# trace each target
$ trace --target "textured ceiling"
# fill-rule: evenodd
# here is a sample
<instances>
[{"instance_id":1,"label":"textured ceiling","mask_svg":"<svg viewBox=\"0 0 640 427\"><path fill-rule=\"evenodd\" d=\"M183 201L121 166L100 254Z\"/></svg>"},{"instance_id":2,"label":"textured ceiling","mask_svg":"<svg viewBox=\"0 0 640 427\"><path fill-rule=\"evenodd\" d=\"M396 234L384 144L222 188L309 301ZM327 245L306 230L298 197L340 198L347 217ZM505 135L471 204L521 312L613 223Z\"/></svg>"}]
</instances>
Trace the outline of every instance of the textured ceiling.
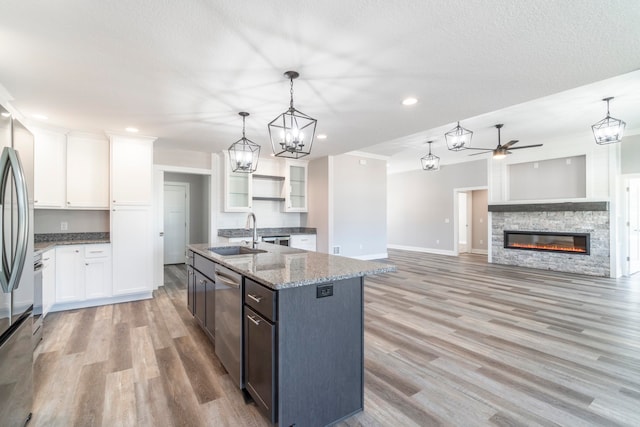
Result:
<instances>
[{"instance_id":1,"label":"textured ceiling","mask_svg":"<svg viewBox=\"0 0 640 427\"><path fill-rule=\"evenodd\" d=\"M36 112L48 115L48 124L68 129L121 131L128 126L139 127L141 134L159 137L157 146L216 152L226 148L241 135L240 111L248 111L247 136L270 152L266 124L288 106L289 86L282 73L292 68L302 74L295 84L295 107L319 120L318 131L330 137L314 144L313 157L375 147L370 151L392 156L430 133L451 127L456 122L640 69L640 3L636 0L551 0L511 1L429 0L293 1L149 0L145 1L29 0L3 0L0 4L0 83L11 96L11 104L27 117ZM631 96L624 87L611 94L603 88L590 99L569 90L573 97L604 111L598 100L603 96L617 96L612 108L622 117L627 104L625 96ZM532 121L539 110L523 110L513 120ZM410 108L400 104L405 96L416 96L420 103ZM482 129L494 123L476 123ZM629 127L640 127L626 118Z\"/></svg>"}]
</instances>

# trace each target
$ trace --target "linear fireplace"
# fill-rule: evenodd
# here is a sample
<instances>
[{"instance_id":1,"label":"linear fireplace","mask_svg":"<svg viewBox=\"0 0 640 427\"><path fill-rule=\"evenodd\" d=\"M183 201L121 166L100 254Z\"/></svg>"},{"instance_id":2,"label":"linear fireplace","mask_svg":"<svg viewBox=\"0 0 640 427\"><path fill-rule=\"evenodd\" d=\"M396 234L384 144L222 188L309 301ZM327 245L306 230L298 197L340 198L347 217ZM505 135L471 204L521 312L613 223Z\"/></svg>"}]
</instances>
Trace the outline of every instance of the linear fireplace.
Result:
<instances>
[{"instance_id":1,"label":"linear fireplace","mask_svg":"<svg viewBox=\"0 0 640 427\"><path fill-rule=\"evenodd\" d=\"M543 232L533 231L512 231L504 230L504 248L540 251L560 252L567 253L589 255L590 251L590 235L586 233Z\"/></svg>"}]
</instances>

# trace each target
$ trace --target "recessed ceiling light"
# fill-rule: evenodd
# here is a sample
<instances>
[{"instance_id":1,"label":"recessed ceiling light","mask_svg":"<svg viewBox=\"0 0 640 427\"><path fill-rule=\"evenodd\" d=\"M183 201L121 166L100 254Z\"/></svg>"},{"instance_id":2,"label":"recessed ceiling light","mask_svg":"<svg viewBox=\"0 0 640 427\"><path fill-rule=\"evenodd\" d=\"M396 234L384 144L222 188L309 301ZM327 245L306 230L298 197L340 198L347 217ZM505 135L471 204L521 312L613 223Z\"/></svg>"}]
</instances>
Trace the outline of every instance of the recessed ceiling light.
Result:
<instances>
[{"instance_id":1,"label":"recessed ceiling light","mask_svg":"<svg viewBox=\"0 0 640 427\"><path fill-rule=\"evenodd\" d=\"M125 129L127 132L136 133L139 131L137 128L133 127L128 127Z\"/></svg>"},{"instance_id":2,"label":"recessed ceiling light","mask_svg":"<svg viewBox=\"0 0 640 427\"><path fill-rule=\"evenodd\" d=\"M407 106L416 104L419 101L415 98L411 97L407 98L405 98L402 102L403 105Z\"/></svg>"},{"instance_id":3,"label":"recessed ceiling light","mask_svg":"<svg viewBox=\"0 0 640 427\"><path fill-rule=\"evenodd\" d=\"M327 137L327 135L325 134L318 134L317 137L319 139L326 139Z\"/></svg>"},{"instance_id":4,"label":"recessed ceiling light","mask_svg":"<svg viewBox=\"0 0 640 427\"><path fill-rule=\"evenodd\" d=\"M32 114L32 117L39 120L48 120L48 117L46 115L40 114Z\"/></svg>"}]
</instances>

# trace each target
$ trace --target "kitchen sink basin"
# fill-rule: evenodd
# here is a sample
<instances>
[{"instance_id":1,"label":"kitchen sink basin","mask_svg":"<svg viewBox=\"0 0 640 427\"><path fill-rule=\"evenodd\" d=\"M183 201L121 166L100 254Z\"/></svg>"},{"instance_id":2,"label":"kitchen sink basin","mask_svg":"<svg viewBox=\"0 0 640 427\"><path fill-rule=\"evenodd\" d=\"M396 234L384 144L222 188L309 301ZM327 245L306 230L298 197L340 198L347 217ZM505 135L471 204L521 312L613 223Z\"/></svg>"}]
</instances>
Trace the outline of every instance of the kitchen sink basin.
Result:
<instances>
[{"instance_id":1,"label":"kitchen sink basin","mask_svg":"<svg viewBox=\"0 0 640 427\"><path fill-rule=\"evenodd\" d=\"M258 249L254 249L249 247L243 246L229 246L227 247L214 247L207 249L212 252L213 252L222 256L228 256L250 254L255 254L268 252L266 250Z\"/></svg>"}]
</instances>

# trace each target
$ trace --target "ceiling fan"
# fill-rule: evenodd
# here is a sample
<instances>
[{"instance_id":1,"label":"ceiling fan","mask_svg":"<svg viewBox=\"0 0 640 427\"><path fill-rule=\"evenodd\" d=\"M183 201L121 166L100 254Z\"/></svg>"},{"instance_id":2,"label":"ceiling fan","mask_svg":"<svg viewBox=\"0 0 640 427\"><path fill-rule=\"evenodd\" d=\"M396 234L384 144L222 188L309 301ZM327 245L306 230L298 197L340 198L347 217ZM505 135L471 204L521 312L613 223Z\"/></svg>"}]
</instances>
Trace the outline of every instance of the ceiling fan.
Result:
<instances>
[{"instance_id":1,"label":"ceiling fan","mask_svg":"<svg viewBox=\"0 0 640 427\"><path fill-rule=\"evenodd\" d=\"M495 149L485 148L477 148L469 147L466 149L475 150L480 150L484 152L493 151L493 158L498 159L503 159L506 155L511 154L511 150L538 147L542 146L544 144L537 144L517 147L513 147L519 140L512 140L502 146L501 141L501 137L500 130L505 125L501 124L496 124L495 126L498 130L498 144ZM484 153L475 153L470 156L482 154Z\"/></svg>"}]
</instances>

